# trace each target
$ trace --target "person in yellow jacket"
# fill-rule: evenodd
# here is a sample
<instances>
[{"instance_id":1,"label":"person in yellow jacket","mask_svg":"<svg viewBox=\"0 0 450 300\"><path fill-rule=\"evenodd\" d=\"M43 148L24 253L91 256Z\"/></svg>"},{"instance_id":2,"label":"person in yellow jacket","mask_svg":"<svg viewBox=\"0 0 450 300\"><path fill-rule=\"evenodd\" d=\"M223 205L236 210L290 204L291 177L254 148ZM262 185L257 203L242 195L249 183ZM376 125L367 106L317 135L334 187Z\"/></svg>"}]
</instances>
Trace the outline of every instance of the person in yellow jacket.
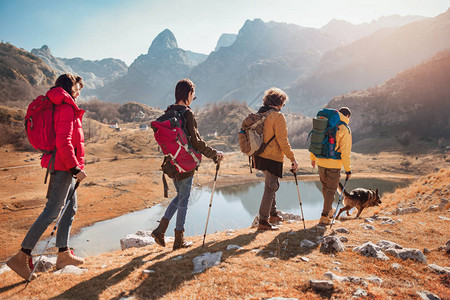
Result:
<instances>
[{"instance_id":1,"label":"person in yellow jacket","mask_svg":"<svg viewBox=\"0 0 450 300\"><path fill-rule=\"evenodd\" d=\"M264 151L259 155L254 157L255 168L264 172L265 178L265 187L259 211L259 221L258 230L276 230L279 228L272 224L283 220L276 208L275 194L279 187L279 183L278 178L282 178L284 156L291 160L292 164L292 171L297 172L298 165L288 139L288 135L286 119L280 111L288 99L287 93L278 88L272 88L265 91L263 99L263 105L257 112L266 116L263 128L263 132L264 142L268 144Z\"/></svg>"},{"instance_id":2,"label":"person in yellow jacket","mask_svg":"<svg viewBox=\"0 0 450 300\"><path fill-rule=\"evenodd\" d=\"M322 186L322 192L324 200L324 203L319 225L327 225L331 224L333 213L332 206L339 182L341 168L343 167L349 180L351 173L351 163L350 158L352 142L352 138L350 129L348 125L350 121L351 112L349 108L345 107L339 108L340 121L344 122L346 125L343 124L339 125L336 135L336 151L341 153L341 159L321 158L316 156L312 153L310 153L311 163L312 167L318 166L319 175Z\"/></svg>"}]
</instances>

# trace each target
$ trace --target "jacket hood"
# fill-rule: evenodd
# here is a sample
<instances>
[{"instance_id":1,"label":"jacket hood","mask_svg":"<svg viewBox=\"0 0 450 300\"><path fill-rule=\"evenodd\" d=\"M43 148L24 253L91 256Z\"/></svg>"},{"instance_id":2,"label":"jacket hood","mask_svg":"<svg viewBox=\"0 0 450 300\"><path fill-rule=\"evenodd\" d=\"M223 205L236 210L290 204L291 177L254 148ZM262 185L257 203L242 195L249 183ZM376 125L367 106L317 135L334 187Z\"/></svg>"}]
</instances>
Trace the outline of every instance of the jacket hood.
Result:
<instances>
[{"instance_id":1,"label":"jacket hood","mask_svg":"<svg viewBox=\"0 0 450 300\"><path fill-rule=\"evenodd\" d=\"M341 121L347 124L348 126L349 122L349 118L345 116L341 113L339 111L340 121Z\"/></svg>"},{"instance_id":2,"label":"jacket hood","mask_svg":"<svg viewBox=\"0 0 450 300\"><path fill-rule=\"evenodd\" d=\"M49 90L46 94L50 101L56 105L59 105L63 103L66 103L74 107L75 111L78 112L82 111L77 105L75 101L70 94L66 92L63 88L59 87L54 87Z\"/></svg>"}]
</instances>

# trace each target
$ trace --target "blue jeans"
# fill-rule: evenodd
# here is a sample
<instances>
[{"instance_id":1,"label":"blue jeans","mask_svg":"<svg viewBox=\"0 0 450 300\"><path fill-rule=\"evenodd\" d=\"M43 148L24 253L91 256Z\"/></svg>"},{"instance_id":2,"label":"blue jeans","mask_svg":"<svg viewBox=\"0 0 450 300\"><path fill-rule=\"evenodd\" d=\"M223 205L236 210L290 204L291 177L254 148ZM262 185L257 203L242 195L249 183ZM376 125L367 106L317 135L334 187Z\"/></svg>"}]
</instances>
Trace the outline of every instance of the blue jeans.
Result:
<instances>
[{"instance_id":1,"label":"blue jeans","mask_svg":"<svg viewBox=\"0 0 450 300\"><path fill-rule=\"evenodd\" d=\"M24 239L21 245L22 248L32 250L49 225L58 217L64 205L69 194L74 188L75 180L70 172L64 171L59 171L55 170L55 173L51 175L47 195L48 200L43 211L32 225ZM69 237L72 224L77 208L77 197L75 192L70 200L70 202L64 214L61 218L57 228L56 239L56 247L61 248L68 247Z\"/></svg>"},{"instance_id":2,"label":"blue jeans","mask_svg":"<svg viewBox=\"0 0 450 300\"><path fill-rule=\"evenodd\" d=\"M176 230L184 230L184 226L187 212L189 198L193 181L193 176L182 180L173 179L174 184L177 191L177 195L171 202L167 208L163 217L170 221L177 210Z\"/></svg>"}]
</instances>

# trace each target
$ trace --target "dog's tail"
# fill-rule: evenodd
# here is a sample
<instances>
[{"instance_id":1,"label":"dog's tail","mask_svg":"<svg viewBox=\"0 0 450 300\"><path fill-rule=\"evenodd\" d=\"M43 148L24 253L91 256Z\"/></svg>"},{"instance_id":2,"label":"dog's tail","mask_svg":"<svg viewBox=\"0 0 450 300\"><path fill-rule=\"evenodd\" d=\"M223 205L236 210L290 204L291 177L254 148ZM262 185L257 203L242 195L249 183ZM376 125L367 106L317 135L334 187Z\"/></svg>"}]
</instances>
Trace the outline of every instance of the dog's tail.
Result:
<instances>
[{"instance_id":1,"label":"dog's tail","mask_svg":"<svg viewBox=\"0 0 450 300\"><path fill-rule=\"evenodd\" d=\"M342 194L343 191L344 195L344 196L348 197L349 195L349 193L347 191L343 190L343 185L339 182L338 190L339 194Z\"/></svg>"}]
</instances>

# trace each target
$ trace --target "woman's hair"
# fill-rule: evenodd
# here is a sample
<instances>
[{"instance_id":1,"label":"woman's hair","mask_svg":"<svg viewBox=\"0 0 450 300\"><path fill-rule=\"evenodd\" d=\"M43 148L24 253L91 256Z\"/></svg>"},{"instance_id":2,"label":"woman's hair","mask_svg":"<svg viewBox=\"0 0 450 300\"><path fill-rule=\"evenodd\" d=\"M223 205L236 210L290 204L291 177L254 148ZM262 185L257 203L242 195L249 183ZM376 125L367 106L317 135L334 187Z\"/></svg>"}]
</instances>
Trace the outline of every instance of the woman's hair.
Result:
<instances>
[{"instance_id":1,"label":"woman's hair","mask_svg":"<svg viewBox=\"0 0 450 300\"><path fill-rule=\"evenodd\" d=\"M74 74L67 73L59 76L56 81L54 87L60 87L62 88L73 97L74 88L76 84L79 84L80 88L80 90L84 86L82 77L73 75Z\"/></svg>"},{"instance_id":2,"label":"woman's hair","mask_svg":"<svg viewBox=\"0 0 450 300\"><path fill-rule=\"evenodd\" d=\"M349 117L351 116L351 112L349 108L347 107L341 107L339 110L339 112L343 114L344 116Z\"/></svg>"},{"instance_id":3,"label":"woman's hair","mask_svg":"<svg viewBox=\"0 0 450 300\"><path fill-rule=\"evenodd\" d=\"M263 101L263 105L266 106L279 106L284 104L289 99L286 93L282 90L278 88L271 88L267 90L266 90L264 94Z\"/></svg>"},{"instance_id":4,"label":"woman's hair","mask_svg":"<svg viewBox=\"0 0 450 300\"><path fill-rule=\"evenodd\" d=\"M176 102L182 101L183 100L187 100L190 92L194 91L195 87L195 85L190 79L186 78L179 81L176 86L175 92L175 96Z\"/></svg>"}]
</instances>

